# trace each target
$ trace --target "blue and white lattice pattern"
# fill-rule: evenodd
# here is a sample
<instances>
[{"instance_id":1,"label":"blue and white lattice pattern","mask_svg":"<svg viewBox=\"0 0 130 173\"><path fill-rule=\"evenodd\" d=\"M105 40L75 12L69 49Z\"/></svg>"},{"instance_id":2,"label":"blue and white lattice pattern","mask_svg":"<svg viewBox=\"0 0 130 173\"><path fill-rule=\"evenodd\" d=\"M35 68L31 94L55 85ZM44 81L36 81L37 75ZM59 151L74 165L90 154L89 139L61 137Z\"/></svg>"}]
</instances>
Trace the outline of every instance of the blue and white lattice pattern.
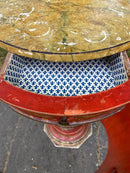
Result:
<instances>
[{"instance_id":1,"label":"blue and white lattice pattern","mask_svg":"<svg viewBox=\"0 0 130 173\"><path fill-rule=\"evenodd\" d=\"M91 60L78 62L52 62L44 61L33 59L22 57L15 55L12 56L12 59L6 74L5 79L14 85L26 90L40 94L46 95L57 96L68 96L85 95L102 91L109 89L123 83L127 80L127 76L123 62L122 56L119 53L111 57L107 57L100 59Z\"/></svg>"},{"instance_id":2,"label":"blue and white lattice pattern","mask_svg":"<svg viewBox=\"0 0 130 173\"><path fill-rule=\"evenodd\" d=\"M125 80L128 80L128 76L127 78L125 67L121 56L118 55L120 54L116 54L110 57L111 72L112 71L113 72L113 76L115 80L115 84L114 82L115 86L121 85L120 84L124 83Z\"/></svg>"},{"instance_id":3,"label":"blue and white lattice pattern","mask_svg":"<svg viewBox=\"0 0 130 173\"><path fill-rule=\"evenodd\" d=\"M23 68L24 68L26 62L25 59L21 58L17 56L13 55L10 62L9 66L6 72L5 80L6 80L16 86L18 86L19 81L22 73L23 72Z\"/></svg>"}]
</instances>

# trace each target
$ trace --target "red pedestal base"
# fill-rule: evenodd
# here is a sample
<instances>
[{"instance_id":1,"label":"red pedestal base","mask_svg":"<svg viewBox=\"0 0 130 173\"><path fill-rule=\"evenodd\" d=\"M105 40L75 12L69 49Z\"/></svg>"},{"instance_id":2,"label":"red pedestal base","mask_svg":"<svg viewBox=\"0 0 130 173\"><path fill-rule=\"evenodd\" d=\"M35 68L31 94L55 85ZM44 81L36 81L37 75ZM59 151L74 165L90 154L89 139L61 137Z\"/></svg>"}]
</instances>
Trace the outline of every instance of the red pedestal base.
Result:
<instances>
[{"instance_id":1,"label":"red pedestal base","mask_svg":"<svg viewBox=\"0 0 130 173\"><path fill-rule=\"evenodd\" d=\"M70 127L72 126L59 126L47 124L44 125L44 130L47 135L51 140L56 147L74 148L79 148L88 138L89 137L92 135L92 128L91 124L88 124L76 126Z\"/></svg>"}]
</instances>

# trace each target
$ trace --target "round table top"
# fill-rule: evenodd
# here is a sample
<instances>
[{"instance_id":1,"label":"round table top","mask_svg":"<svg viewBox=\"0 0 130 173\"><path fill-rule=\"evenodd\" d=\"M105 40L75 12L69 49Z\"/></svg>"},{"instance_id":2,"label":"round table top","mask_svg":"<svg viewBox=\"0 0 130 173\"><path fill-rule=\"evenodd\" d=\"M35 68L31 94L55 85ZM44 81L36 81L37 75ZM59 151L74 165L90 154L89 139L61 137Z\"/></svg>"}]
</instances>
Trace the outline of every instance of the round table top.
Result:
<instances>
[{"instance_id":1,"label":"round table top","mask_svg":"<svg viewBox=\"0 0 130 173\"><path fill-rule=\"evenodd\" d=\"M93 59L102 57L110 55L130 48L130 3L126 0L11 0L9 1L0 1L0 46L11 52L16 54L34 58L52 61L79 61L89 59Z\"/></svg>"}]
</instances>

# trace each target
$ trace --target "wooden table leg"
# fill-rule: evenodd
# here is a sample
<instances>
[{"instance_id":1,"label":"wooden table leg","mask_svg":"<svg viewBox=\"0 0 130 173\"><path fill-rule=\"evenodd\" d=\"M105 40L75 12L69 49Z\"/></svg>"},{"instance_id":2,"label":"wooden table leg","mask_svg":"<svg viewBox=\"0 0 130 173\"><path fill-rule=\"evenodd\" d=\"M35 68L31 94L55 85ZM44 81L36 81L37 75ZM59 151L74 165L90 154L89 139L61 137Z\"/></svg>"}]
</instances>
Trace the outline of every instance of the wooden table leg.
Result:
<instances>
[{"instance_id":1,"label":"wooden table leg","mask_svg":"<svg viewBox=\"0 0 130 173\"><path fill-rule=\"evenodd\" d=\"M102 120L102 122L106 130L108 137L108 141L109 143L107 156L105 160L101 166L96 172L97 173L130 173L130 104L128 104L124 110L118 113L111 117Z\"/></svg>"}]
</instances>

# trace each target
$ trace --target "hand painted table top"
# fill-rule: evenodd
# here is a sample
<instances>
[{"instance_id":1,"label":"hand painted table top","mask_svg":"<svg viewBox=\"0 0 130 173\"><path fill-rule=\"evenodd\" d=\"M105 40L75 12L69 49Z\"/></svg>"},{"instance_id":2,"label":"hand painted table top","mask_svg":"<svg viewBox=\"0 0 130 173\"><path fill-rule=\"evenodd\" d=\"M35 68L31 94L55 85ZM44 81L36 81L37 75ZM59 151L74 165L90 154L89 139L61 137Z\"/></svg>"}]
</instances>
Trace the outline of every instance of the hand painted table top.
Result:
<instances>
[{"instance_id":1,"label":"hand painted table top","mask_svg":"<svg viewBox=\"0 0 130 173\"><path fill-rule=\"evenodd\" d=\"M39 59L53 61L79 61L89 59L93 59L102 57L117 53L130 48L130 5L129 0L4 0L0 0L0 46L13 53L24 56Z\"/></svg>"}]
</instances>

